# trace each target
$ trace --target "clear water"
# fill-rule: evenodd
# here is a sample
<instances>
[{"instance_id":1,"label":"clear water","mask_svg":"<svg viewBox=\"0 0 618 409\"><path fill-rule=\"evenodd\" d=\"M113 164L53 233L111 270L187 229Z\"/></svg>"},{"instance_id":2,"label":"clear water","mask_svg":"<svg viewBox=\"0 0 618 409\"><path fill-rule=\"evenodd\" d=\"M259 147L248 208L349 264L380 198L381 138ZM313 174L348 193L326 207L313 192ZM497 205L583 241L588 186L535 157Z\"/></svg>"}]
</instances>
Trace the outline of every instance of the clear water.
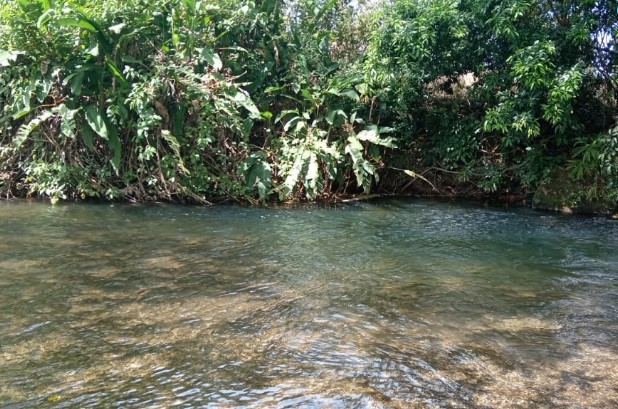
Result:
<instances>
[{"instance_id":1,"label":"clear water","mask_svg":"<svg viewBox=\"0 0 618 409\"><path fill-rule=\"evenodd\" d=\"M521 209L492 209L459 204L394 200L326 208L264 209L230 207L203 208L178 206L62 205L16 202L0 203L0 408L405 408L546 407L599 408L618 407L618 223L607 219L567 217Z\"/></svg>"}]
</instances>

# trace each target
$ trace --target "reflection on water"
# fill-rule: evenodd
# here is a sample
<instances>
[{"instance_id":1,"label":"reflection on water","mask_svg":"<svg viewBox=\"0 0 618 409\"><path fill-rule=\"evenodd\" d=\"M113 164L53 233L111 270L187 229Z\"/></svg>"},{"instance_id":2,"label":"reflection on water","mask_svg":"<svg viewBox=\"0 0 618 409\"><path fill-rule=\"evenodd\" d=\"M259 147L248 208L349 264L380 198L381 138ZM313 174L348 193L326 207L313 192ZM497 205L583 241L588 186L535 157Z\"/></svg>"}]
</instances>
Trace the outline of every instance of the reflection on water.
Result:
<instances>
[{"instance_id":1,"label":"reflection on water","mask_svg":"<svg viewBox=\"0 0 618 409\"><path fill-rule=\"evenodd\" d=\"M176 206L66 205L52 207L42 203L0 203L0 408L85 408L89 407L180 408L373 408L618 407L618 223L602 219L579 219L520 210L485 209L463 205L392 200L370 204L357 204L331 209L308 208L292 209L199 208Z\"/></svg>"}]
</instances>

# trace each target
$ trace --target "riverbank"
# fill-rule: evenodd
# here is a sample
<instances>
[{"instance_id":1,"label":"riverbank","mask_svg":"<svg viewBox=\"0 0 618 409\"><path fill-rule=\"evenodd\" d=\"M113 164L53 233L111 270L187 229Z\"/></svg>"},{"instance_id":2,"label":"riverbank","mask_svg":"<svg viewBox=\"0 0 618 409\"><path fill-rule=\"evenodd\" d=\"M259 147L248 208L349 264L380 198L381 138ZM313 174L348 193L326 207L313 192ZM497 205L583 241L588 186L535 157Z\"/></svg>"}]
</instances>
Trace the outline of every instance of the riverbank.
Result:
<instances>
[{"instance_id":1,"label":"riverbank","mask_svg":"<svg viewBox=\"0 0 618 409\"><path fill-rule=\"evenodd\" d=\"M207 3L181 0L147 3L134 0L110 3L107 8L92 0L58 2L44 1L5 1L0 9L0 164L0 191L5 197L46 196L53 201L83 199L144 202L159 201L194 203L266 203L294 201L335 200L360 194L385 193L491 199L510 204L530 200L538 207L569 212L614 213L618 196L618 104L614 65L596 42L616 26L616 12L593 2L563 11L559 21L544 1L523 2L515 10L509 2L389 2L369 7L357 7L334 1L324 3L232 0L210 7ZM568 174L574 185L567 190L553 192L556 168Z\"/></svg>"},{"instance_id":2,"label":"riverbank","mask_svg":"<svg viewBox=\"0 0 618 409\"><path fill-rule=\"evenodd\" d=\"M284 208L305 207L313 204L319 207L343 205L361 202L373 202L393 199L416 200L433 200L440 203L465 203L477 205L481 207L528 208L542 212L559 213L566 215L581 215L607 217L618 221L618 205L593 210L589 207L582 208L565 206L557 207L544 206L534 202L535 194L520 192L504 192L493 194L488 194L478 191L473 194L458 194L456 190L450 190L442 194L435 192L420 191L413 191L386 193L331 195L327 197L321 197L311 201L306 200L268 201L253 201L222 197L199 201L187 200L162 200L152 199L139 201L130 199L120 199L116 200L89 198L83 199L79 198L56 200L46 197L41 197L5 195L0 196L0 200L9 201L33 200L39 202L48 202L53 204L74 203L115 203L138 204L157 204L212 206L236 205L243 206L271 208Z\"/></svg>"}]
</instances>

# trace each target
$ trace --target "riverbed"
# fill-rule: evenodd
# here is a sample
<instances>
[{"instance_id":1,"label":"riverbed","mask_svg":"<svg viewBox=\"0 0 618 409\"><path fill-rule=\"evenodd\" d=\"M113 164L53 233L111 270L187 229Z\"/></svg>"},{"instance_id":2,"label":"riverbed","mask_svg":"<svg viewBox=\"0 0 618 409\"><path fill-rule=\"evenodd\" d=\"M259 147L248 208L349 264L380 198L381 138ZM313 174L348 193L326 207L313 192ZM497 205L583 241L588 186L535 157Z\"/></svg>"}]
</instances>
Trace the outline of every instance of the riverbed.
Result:
<instances>
[{"instance_id":1,"label":"riverbed","mask_svg":"<svg viewBox=\"0 0 618 409\"><path fill-rule=\"evenodd\" d=\"M63 204L0 202L0 408L403 408L618 408L618 222L603 218L569 216L538 212L523 208L491 208L473 204L391 199L364 203L287 208L201 207L161 205Z\"/></svg>"}]
</instances>

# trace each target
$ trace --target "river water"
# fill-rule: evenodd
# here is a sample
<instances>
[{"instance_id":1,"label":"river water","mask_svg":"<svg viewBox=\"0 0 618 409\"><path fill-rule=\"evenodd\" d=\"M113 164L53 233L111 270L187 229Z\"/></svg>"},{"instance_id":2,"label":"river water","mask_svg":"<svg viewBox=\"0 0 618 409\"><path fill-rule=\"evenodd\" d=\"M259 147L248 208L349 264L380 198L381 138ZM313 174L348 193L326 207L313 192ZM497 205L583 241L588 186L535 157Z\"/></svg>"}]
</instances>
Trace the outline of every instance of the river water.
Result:
<instances>
[{"instance_id":1,"label":"river water","mask_svg":"<svg viewBox=\"0 0 618 409\"><path fill-rule=\"evenodd\" d=\"M570 217L521 209L485 208L473 205L407 200L392 200L317 208L269 209L230 207L144 206L0 202L0 408L447 408L618 408L618 223L609 219Z\"/></svg>"}]
</instances>

